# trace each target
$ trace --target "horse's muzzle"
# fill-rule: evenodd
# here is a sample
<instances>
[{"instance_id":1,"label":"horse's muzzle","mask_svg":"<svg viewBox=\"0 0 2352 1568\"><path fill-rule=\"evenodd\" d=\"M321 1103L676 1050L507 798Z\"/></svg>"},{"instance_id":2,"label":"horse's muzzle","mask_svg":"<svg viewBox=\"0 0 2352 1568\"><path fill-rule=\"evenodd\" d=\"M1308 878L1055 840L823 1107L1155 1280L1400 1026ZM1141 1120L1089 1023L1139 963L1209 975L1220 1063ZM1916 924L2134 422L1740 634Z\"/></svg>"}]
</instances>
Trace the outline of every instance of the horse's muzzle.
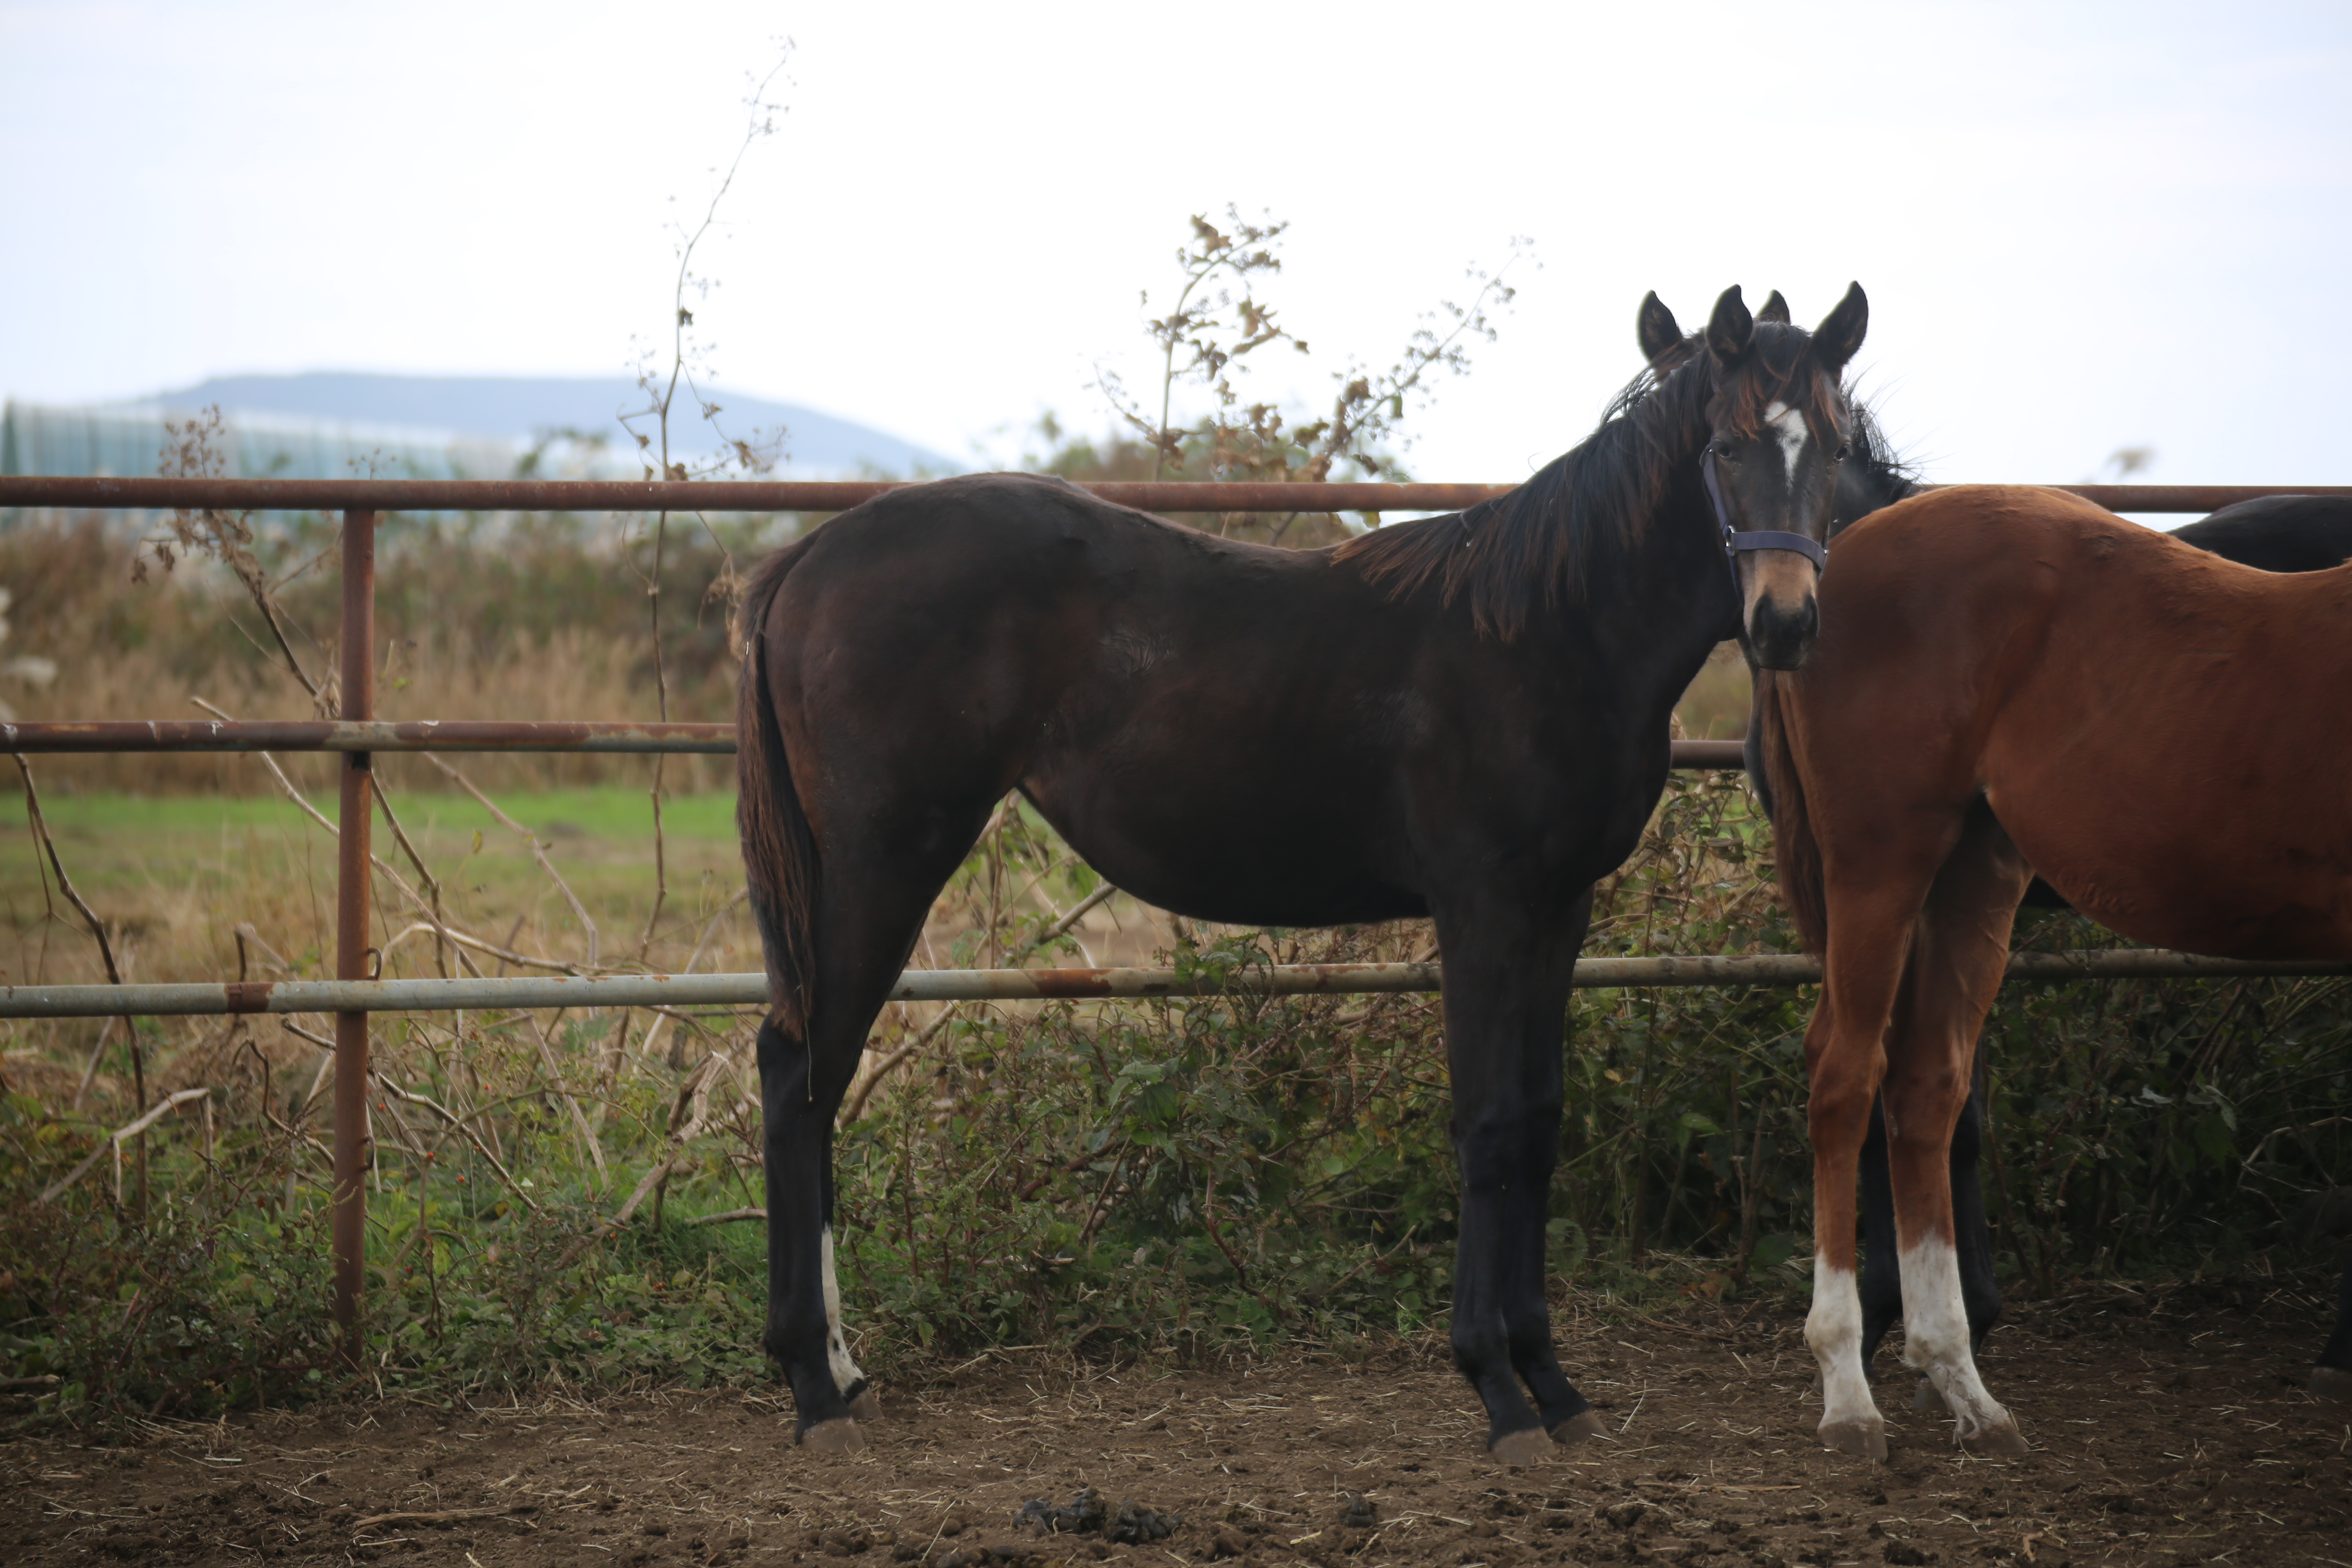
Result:
<instances>
[{"instance_id":1,"label":"horse's muzzle","mask_svg":"<svg viewBox=\"0 0 2352 1568\"><path fill-rule=\"evenodd\" d=\"M1749 649L1759 667L1778 670L1794 670L1801 668L1811 649L1819 626L1817 599L1810 590L1798 596L1784 597L1769 594L1759 595L1749 609L1747 628Z\"/></svg>"}]
</instances>

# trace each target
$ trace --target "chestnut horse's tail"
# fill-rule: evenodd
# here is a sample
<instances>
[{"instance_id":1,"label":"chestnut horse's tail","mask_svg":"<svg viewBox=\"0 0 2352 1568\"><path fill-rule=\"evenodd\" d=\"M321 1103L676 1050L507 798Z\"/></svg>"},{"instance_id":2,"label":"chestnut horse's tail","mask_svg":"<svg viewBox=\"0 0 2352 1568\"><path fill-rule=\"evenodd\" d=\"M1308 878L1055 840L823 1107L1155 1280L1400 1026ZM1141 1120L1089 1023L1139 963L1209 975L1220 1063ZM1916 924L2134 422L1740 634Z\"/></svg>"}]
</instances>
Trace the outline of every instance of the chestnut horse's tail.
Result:
<instances>
[{"instance_id":1,"label":"chestnut horse's tail","mask_svg":"<svg viewBox=\"0 0 2352 1568\"><path fill-rule=\"evenodd\" d=\"M777 552L754 570L742 613L747 641L738 703L738 823L751 904L763 942L771 1019L786 1034L803 1037L812 1015L813 927L822 869L814 837L793 781L768 675L765 636L770 607L785 577L812 541L804 539Z\"/></svg>"},{"instance_id":2,"label":"chestnut horse's tail","mask_svg":"<svg viewBox=\"0 0 2352 1568\"><path fill-rule=\"evenodd\" d=\"M1819 955L1826 951L1826 904L1821 850L1810 816L1809 804L1793 754L1781 682L1777 672L1759 668L1756 673L1756 700L1753 721L1759 727L1764 772L1771 800L1770 817L1774 828L1778 878L1783 902L1789 909L1805 950Z\"/></svg>"}]
</instances>

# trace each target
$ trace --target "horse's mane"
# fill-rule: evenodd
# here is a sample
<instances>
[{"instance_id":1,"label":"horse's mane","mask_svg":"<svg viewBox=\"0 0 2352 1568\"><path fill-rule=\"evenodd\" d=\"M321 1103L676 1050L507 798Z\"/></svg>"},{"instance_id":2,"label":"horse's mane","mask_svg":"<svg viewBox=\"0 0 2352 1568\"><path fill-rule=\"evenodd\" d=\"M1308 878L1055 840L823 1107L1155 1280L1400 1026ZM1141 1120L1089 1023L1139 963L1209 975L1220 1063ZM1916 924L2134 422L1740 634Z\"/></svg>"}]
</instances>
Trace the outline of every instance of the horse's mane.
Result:
<instances>
[{"instance_id":1,"label":"horse's mane","mask_svg":"<svg viewBox=\"0 0 2352 1568\"><path fill-rule=\"evenodd\" d=\"M1850 401L1850 416L1848 464L1862 466L1875 484L1886 491L1891 500L1904 499L1918 491L1921 481L1916 467L1897 454L1872 410L1858 398Z\"/></svg>"},{"instance_id":2,"label":"horse's mane","mask_svg":"<svg viewBox=\"0 0 2352 1568\"><path fill-rule=\"evenodd\" d=\"M1613 399L1592 435L1507 494L1461 511L1382 528L1340 545L1333 559L1351 562L1396 599L1434 584L1447 605L1466 595L1478 634L1514 641L1533 616L1581 595L1599 549L1637 544L1675 479L1693 470L1716 426L1753 435L1774 401L1802 409L1819 439L1832 430L1840 386L1804 356L1810 334L1778 323L1758 323L1751 340L1750 359L1737 375L1721 377L1713 355L1702 352L1668 367L1647 369Z\"/></svg>"}]
</instances>

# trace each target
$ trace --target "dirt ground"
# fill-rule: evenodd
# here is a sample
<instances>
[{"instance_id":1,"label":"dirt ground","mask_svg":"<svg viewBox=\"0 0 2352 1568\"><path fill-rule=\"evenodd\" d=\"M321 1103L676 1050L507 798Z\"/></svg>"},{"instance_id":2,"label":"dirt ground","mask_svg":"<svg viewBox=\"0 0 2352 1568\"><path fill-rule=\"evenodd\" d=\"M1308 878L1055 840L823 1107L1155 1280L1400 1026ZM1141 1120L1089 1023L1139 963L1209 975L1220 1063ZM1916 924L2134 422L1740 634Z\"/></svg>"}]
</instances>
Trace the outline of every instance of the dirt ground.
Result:
<instances>
[{"instance_id":1,"label":"dirt ground","mask_svg":"<svg viewBox=\"0 0 2352 1568\"><path fill-rule=\"evenodd\" d=\"M0 1445L0 1563L476 1564L808 1564L824 1568L1189 1565L1237 1556L1234 1568L1338 1568L1342 1562L1459 1567L1716 1560L1714 1568L1889 1563L2329 1563L2352 1568L2352 1406L2315 1403L2300 1386L2324 1328L2314 1303L2164 1304L2115 1289L2015 1307L1983 1364L2035 1447L2018 1460L1973 1460L1953 1453L1938 1423L1909 1411L1909 1377L1882 1354L1879 1394L1895 1431L1885 1465L1821 1452L1796 1308L1694 1308L1671 1321L1574 1315L1562 1338L1570 1368L1615 1433L1526 1469L1499 1468L1483 1455L1474 1399L1429 1346L1355 1365L1300 1359L1223 1371L1084 1368L1000 1352L920 1385L885 1386L886 1417L859 1455L820 1458L794 1448L785 1404L733 1391L533 1401L450 1415L389 1404L147 1427L137 1445L109 1449L51 1437ZM1046 1536L1017 1521L1028 1499L1067 1504L1082 1488L1181 1519L1165 1540L1120 1545L1096 1534Z\"/></svg>"}]
</instances>

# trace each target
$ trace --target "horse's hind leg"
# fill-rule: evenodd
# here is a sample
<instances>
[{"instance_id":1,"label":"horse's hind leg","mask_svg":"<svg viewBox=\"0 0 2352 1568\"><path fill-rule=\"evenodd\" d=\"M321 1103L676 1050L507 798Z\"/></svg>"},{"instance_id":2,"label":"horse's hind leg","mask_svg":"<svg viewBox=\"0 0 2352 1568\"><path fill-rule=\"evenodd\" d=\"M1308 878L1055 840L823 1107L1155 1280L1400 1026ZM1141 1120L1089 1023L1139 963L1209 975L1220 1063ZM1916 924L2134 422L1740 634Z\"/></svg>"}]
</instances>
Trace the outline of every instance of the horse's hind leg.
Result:
<instances>
[{"instance_id":1,"label":"horse's hind leg","mask_svg":"<svg viewBox=\"0 0 2352 1568\"><path fill-rule=\"evenodd\" d=\"M1948 1163L1956 1252L1972 1355L1980 1356L1985 1341L2002 1314L2003 1303L1996 1275L1981 1180L1987 1072L1985 1049L1979 1039L1969 1095L1954 1130ZM1930 1378L1921 1373L1915 1391L1914 1408L1922 1411L1943 1408L1941 1397ZM1889 1248L1893 1249L1891 1193L1889 1196Z\"/></svg>"},{"instance_id":2,"label":"horse's hind leg","mask_svg":"<svg viewBox=\"0 0 2352 1568\"><path fill-rule=\"evenodd\" d=\"M1979 1029L2001 982L2015 908L2031 873L1989 809L1973 810L1960 842L1940 870L1915 931L1908 977L1888 1035L1885 1102L1906 1324L1906 1362L1924 1373L1954 1416L1958 1440L1979 1454L2023 1451L2012 1417L1986 1391L1976 1368L1952 1183L1953 1136L1970 1096ZM1988 1259L1973 1258L1970 1271L1983 1272ZM1969 1218L1982 1226L1981 1205Z\"/></svg>"},{"instance_id":3,"label":"horse's hind leg","mask_svg":"<svg viewBox=\"0 0 2352 1568\"><path fill-rule=\"evenodd\" d=\"M1868 881L1834 867L1829 891L1829 926L1824 981L1806 1037L1809 1132L1814 1157L1816 1253L1813 1298L1804 1333L1819 1366L1823 1410L1817 1435L1831 1449L1878 1458L1886 1457L1885 1425L1870 1393L1862 1357L1863 1315L1855 1278L1856 1190L1862 1151L1884 1069L1885 1028L1906 982L1911 931L1933 881L1943 847L1877 833Z\"/></svg>"},{"instance_id":4,"label":"horse's hind leg","mask_svg":"<svg viewBox=\"0 0 2352 1568\"><path fill-rule=\"evenodd\" d=\"M906 855L828 844L816 915L811 1017L803 1037L767 1021L759 1034L770 1251L769 1309L763 1345L781 1365L794 1393L800 1438L813 1447L837 1450L863 1445L856 1418L872 1419L879 1409L844 1339L834 1257L833 1125L876 1016L894 984L933 899L961 857L961 850ZM985 806L971 812L970 834L944 836L961 846L977 833Z\"/></svg>"},{"instance_id":5,"label":"horse's hind leg","mask_svg":"<svg viewBox=\"0 0 2352 1568\"><path fill-rule=\"evenodd\" d=\"M1995 1273L1980 1178L1987 1059L1980 1042L1969 1097L1953 1133L1949 1163L1955 1235L1962 1291L1972 1348L1978 1354L2002 1311L2002 1300ZM1862 1160L1863 1224L1865 1250L1860 1289L1863 1310L1863 1361L1867 1373L1885 1334L1902 1317L1903 1302L1893 1194L1883 1106L1874 1102ZM1923 1373L1915 1390L1914 1409L1941 1408L1941 1396Z\"/></svg>"},{"instance_id":6,"label":"horse's hind leg","mask_svg":"<svg viewBox=\"0 0 2352 1568\"><path fill-rule=\"evenodd\" d=\"M2340 1286L2338 1314L2334 1333L2317 1359L2307 1387L2315 1395L2352 1402L2352 1263L2348 1263Z\"/></svg>"}]
</instances>

